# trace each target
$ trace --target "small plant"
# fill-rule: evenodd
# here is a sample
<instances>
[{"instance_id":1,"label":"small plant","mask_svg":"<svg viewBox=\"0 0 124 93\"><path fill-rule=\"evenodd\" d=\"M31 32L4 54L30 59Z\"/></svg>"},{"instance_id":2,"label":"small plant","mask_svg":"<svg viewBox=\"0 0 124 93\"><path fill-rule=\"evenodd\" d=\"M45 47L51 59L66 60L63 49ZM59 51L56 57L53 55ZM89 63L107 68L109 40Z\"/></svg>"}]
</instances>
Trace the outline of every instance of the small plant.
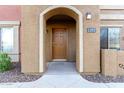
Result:
<instances>
[{"instance_id":1,"label":"small plant","mask_svg":"<svg viewBox=\"0 0 124 93\"><path fill-rule=\"evenodd\" d=\"M7 53L0 53L0 72L3 72L11 69L12 67L11 59L8 55Z\"/></svg>"}]
</instances>

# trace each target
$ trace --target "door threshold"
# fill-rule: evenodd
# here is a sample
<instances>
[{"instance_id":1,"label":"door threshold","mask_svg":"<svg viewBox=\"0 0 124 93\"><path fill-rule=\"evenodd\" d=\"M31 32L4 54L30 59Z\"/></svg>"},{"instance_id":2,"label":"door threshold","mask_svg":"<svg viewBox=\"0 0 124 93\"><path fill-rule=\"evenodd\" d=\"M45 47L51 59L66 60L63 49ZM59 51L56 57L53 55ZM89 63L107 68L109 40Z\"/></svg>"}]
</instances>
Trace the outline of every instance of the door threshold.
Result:
<instances>
[{"instance_id":1,"label":"door threshold","mask_svg":"<svg viewBox=\"0 0 124 93\"><path fill-rule=\"evenodd\" d=\"M67 61L67 59L54 59L51 61Z\"/></svg>"}]
</instances>

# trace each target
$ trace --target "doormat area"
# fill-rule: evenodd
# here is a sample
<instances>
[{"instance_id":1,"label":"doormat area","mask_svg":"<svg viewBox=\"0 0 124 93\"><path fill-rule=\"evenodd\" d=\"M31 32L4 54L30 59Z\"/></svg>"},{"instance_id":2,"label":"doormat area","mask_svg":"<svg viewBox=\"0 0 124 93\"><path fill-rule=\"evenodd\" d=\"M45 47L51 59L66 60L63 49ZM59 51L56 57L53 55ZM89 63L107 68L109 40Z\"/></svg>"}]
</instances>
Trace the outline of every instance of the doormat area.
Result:
<instances>
[{"instance_id":1,"label":"doormat area","mask_svg":"<svg viewBox=\"0 0 124 93\"><path fill-rule=\"evenodd\" d=\"M124 76L115 76L117 77L109 76L105 76L99 73L98 73L94 75L91 75L81 74L82 77L87 80L92 82L101 83L124 83Z\"/></svg>"},{"instance_id":2,"label":"doormat area","mask_svg":"<svg viewBox=\"0 0 124 93\"><path fill-rule=\"evenodd\" d=\"M15 63L13 63L13 69L2 73L0 71L0 83L13 82L29 82L34 81L38 79L42 76L41 74L35 75L28 75L21 73L21 69L20 71L21 67L19 62Z\"/></svg>"}]
</instances>

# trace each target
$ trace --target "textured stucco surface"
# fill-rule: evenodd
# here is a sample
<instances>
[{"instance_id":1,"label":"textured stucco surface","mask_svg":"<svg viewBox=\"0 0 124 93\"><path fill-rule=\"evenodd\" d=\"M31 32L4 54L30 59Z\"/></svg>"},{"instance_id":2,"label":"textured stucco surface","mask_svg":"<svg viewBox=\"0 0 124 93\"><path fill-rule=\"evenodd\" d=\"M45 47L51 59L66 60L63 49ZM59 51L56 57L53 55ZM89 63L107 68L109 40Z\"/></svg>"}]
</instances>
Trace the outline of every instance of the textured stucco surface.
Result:
<instances>
[{"instance_id":1,"label":"textured stucco surface","mask_svg":"<svg viewBox=\"0 0 124 93\"><path fill-rule=\"evenodd\" d=\"M21 38L23 38L21 43L21 47L22 57L21 56L22 64L22 72L38 72L39 66L38 67L39 63L38 51L39 49L38 39L39 29L39 17L40 13L48 7L50 6L22 6L22 30L23 30L21 34ZM73 6L76 8L84 15L83 19L84 19L83 23L84 39L84 58L84 72L99 72L100 70L100 54L99 33L99 21L100 23L99 16L99 7L97 6ZM96 33L87 33L87 28L89 27L95 27L96 29ZM86 20L85 15L87 12L91 12L93 17L92 16L92 20ZM83 43L83 40L82 41Z\"/></svg>"},{"instance_id":2,"label":"textured stucco surface","mask_svg":"<svg viewBox=\"0 0 124 93\"><path fill-rule=\"evenodd\" d=\"M13 5L14 6L8 5L1 5L0 8L0 21L17 21L21 19L21 6Z\"/></svg>"}]
</instances>

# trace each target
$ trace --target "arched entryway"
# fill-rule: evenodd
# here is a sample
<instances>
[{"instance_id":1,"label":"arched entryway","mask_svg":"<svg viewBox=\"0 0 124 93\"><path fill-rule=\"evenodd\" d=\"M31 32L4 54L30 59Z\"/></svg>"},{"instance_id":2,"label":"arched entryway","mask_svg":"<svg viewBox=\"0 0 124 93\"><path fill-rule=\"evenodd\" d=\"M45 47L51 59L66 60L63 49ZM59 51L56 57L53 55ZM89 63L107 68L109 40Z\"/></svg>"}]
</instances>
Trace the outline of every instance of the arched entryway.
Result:
<instances>
[{"instance_id":1,"label":"arched entryway","mask_svg":"<svg viewBox=\"0 0 124 93\"><path fill-rule=\"evenodd\" d=\"M61 15L67 16L74 19L76 22L76 45L75 43L76 49L76 67L79 72L83 72L83 17L81 12L77 9L71 6L52 6L43 11L40 15L40 27L39 42L39 72L44 72L47 67L47 63L48 59L47 58L48 54L46 52L46 35L48 30L46 28L47 20L52 17L58 15L63 16ZM63 28L58 28L59 31L61 29L62 31L62 29ZM63 29L64 30L65 30L67 29Z\"/></svg>"}]
</instances>

